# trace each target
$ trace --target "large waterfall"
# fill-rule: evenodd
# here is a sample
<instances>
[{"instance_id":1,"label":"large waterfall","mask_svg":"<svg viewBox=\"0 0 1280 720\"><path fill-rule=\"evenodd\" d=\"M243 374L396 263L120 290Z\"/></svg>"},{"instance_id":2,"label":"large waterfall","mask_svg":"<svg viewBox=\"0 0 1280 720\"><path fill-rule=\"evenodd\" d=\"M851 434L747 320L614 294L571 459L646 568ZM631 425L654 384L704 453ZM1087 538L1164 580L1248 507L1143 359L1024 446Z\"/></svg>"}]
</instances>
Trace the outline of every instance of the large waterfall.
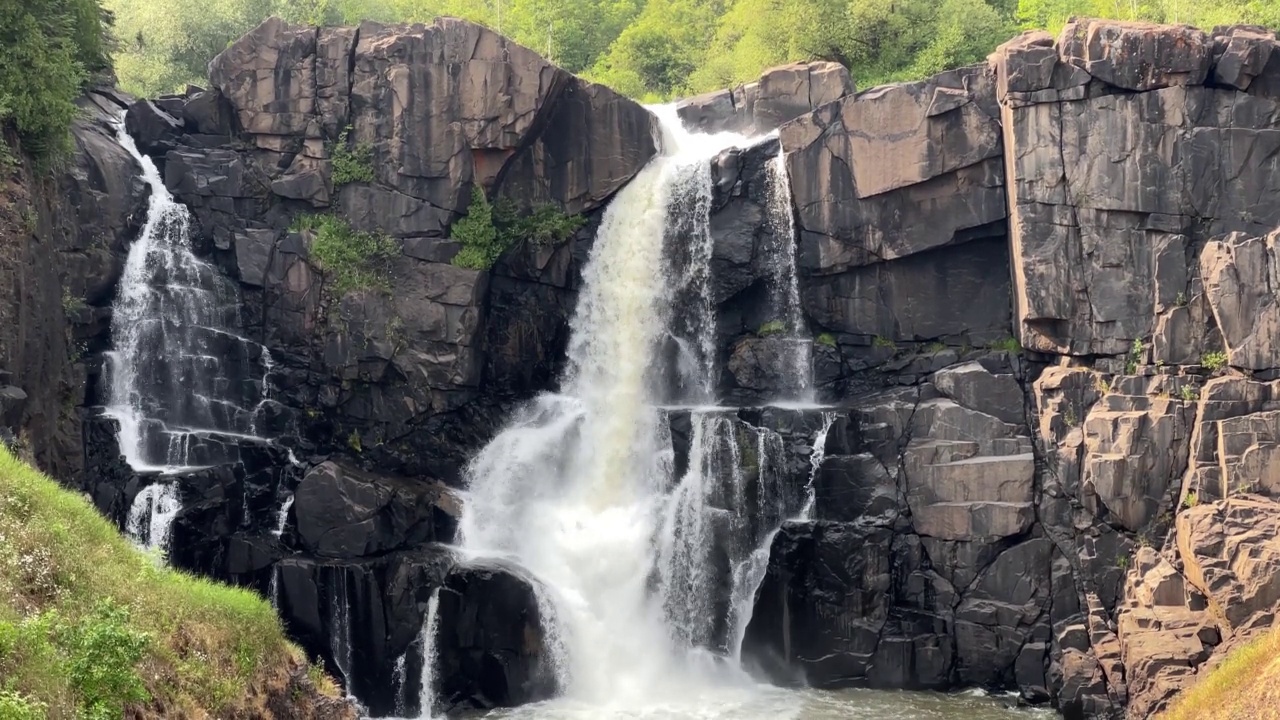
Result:
<instances>
[{"instance_id":1,"label":"large waterfall","mask_svg":"<svg viewBox=\"0 0 1280 720\"><path fill-rule=\"evenodd\" d=\"M760 573L747 570L761 540L785 518L781 500L756 498L755 505L766 505L767 529L749 513L741 447L763 451L752 470L756 496L762 495L765 456L781 452L781 440L769 431L744 425L732 411L715 407L715 322L707 276L712 247L708 224L711 201L710 161L720 149L747 142L737 135L691 135L683 131L671 108L659 107L662 153L615 197L605 214L589 261L572 326L568 368L559 392L537 397L472 461L461 529L463 549L472 556L500 556L521 564L539 581L539 602L551 636L550 651L565 702L600 708L651 707L656 698L694 698L713 690L730 704L734 693L757 691L734 662L745 609L723 607L724 603L748 603ZM686 466L678 477L671 430L672 416L683 413L693 431ZM658 347L672 339L681 349L680 383L673 392L665 381L672 375L655 361ZM728 556L728 567L710 556L717 543ZM738 584L727 598L719 588Z\"/></svg>"},{"instance_id":2,"label":"large waterfall","mask_svg":"<svg viewBox=\"0 0 1280 720\"><path fill-rule=\"evenodd\" d=\"M136 539L152 547L165 548L169 525L181 502L175 485L164 478L197 468L235 462L241 442L267 442L258 436L257 419L264 400L271 359L265 347L241 335L240 300L235 283L192 252L191 217L186 207L174 200L151 159L140 152L122 125L116 137L141 166L150 195L145 227L130 248L112 315L113 352L108 353L109 396L105 413L118 422L120 451L134 470L157 475L156 482L137 495L126 526Z\"/></svg>"}]
</instances>

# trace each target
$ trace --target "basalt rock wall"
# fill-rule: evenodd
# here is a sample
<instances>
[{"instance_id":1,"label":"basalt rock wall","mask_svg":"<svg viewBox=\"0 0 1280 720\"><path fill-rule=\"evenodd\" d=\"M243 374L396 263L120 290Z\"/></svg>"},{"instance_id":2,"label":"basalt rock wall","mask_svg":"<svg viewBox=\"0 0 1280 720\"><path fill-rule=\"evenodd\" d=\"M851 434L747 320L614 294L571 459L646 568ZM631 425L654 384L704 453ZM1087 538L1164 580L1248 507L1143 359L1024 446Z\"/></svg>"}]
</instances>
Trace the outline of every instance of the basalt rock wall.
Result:
<instances>
[{"instance_id":1,"label":"basalt rock wall","mask_svg":"<svg viewBox=\"0 0 1280 720\"><path fill-rule=\"evenodd\" d=\"M1280 361L1275 349L1273 268L1280 180L1274 168L1280 63L1273 34L1253 28L1196 29L1080 20L1056 38L1029 32L996 50L988 65L847 96L780 127L797 217L802 296L817 345L818 380L829 398L852 399L866 441L863 455L828 457L821 468L816 519L787 525L776 538L743 653L769 678L823 685L1016 688L1026 700L1054 703L1067 717L1150 717L1236 645L1271 626L1280 600L1270 525L1280 513L1271 468L1273 387Z\"/></svg>"}]
</instances>

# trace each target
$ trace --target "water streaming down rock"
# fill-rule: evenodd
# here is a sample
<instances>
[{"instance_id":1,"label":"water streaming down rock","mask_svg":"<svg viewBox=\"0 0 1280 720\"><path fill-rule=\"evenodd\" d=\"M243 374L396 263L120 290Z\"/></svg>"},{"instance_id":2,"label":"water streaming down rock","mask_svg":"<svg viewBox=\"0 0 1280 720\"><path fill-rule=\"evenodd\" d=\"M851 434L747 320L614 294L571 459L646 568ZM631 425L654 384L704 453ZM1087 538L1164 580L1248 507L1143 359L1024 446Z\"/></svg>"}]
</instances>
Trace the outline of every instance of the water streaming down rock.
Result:
<instances>
[{"instance_id":1,"label":"water streaming down rock","mask_svg":"<svg viewBox=\"0 0 1280 720\"><path fill-rule=\"evenodd\" d=\"M272 360L263 346L241 335L240 301L236 284L193 253L189 210L172 198L151 159L141 153L122 126L117 132L118 142L136 158L151 193L145 226L129 250L112 316L113 351L107 354L110 394L105 413L118 422L120 450L133 469L173 474L191 469L236 461L239 443L259 441L256 416L263 404Z\"/></svg>"},{"instance_id":2,"label":"water streaming down rock","mask_svg":"<svg viewBox=\"0 0 1280 720\"><path fill-rule=\"evenodd\" d=\"M816 499L816 485L817 475L825 458L825 451L828 435L836 418L836 412L826 410L823 414L823 423L821 428L814 438L810 460L810 471L806 488L806 496L803 507L799 514L798 519L803 520L810 520Z\"/></svg>"},{"instance_id":3,"label":"water streaming down rock","mask_svg":"<svg viewBox=\"0 0 1280 720\"><path fill-rule=\"evenodd\" d=\"M157 550L163 554L167 554L171 525L181 506L177 484L173 482L157 482L143 488L136 497L126 520L126 532L137 543L150 550Z\"/></svg>"},{"instance_id":4,"label":"water streaming down rock","mask_svg":"<svg viewBox=\"0 0 1280 720\"><path fill-rule=\"evenodd\" d=\"M580 290L561 393L537 397L475 459L468 469L469 490L460 527L463 549L472 555L498 555L516 560L534 575L557 617L549 634L564 652L556 661L560 689L570 698L596 703L642 703L659 688L691 687L705 683L698 658L681 639L672 636L663 607L663 591L651 592L649 581L662 520L672 502L673 456L665 413L656 406L658 380L650 370L660 343L669 331L671 297L681 288L696 288L703 279L670 277L663 249L672 213L703 214L703 203L677 194L720 148L742 140L737 136L691 137L680 128L672 108L660 108L663 152L614 198L604 216ZM701 325L696 338L684 338L700 356ZM693 234L706 232L695 216ZM708 385L696 382L693 391L704 393Z\"/></svg>"},{"instance_id":5,"label":"water streaming down rock","mask_svg":"<svg viewBox=\"0 0 1280 720\"><path fill-rule=\"evenodd\" d=\"M421 634L422 665L419 688L419 720L431 720L433 716L435 697L435 687L434 669L436 665L436 639L439 622L439 587L432 592L428 603L426 615Z\"/></svg>"},{"instance_id":6,"label":"water streaming down rock","mask_svg":"<svg viewBox=\"0 0 1280 720\"><path fill-rule=\"evenodd\" d=\"M781 491L783 441L774 431L743 422L736 408L715 407L717 340L710 284L711 159L724 147L748 142L739 135L693 136L681 129L670 108L660 108L663 153L615 197L605 214L586 268L572 327L568 366L559 392L540 395L522 409L467 468L469 487L460 524L461 545L469 557L501 557L519 563L535 578L539 613L548 627L548 653L565 701L616 707L641 707L658 695L695 698L709 689L752 685L735 663L715 661L714 656L735 657L758 577L755 559L777 525L800 508L788 506Z\"/></svg>"},{"instance_id":7,"label":"water streaming down rock","mask_svg":"<svg viewBox=\"0 0 1280 720\"><path fill-rule=\"evenodd\" d=\"M806 325L800 299L797 265L797 237L790 184L787 174L785 156L781 149L768 167L769 192L768 221L770 228L768 252L770 305L775 323L781 323L784 332L773 336L773 341L784 344L781 351L784 367L782 391L785 399L807 403L814 399L812 376L812 341Z\"/></svg>"}]
</instances>

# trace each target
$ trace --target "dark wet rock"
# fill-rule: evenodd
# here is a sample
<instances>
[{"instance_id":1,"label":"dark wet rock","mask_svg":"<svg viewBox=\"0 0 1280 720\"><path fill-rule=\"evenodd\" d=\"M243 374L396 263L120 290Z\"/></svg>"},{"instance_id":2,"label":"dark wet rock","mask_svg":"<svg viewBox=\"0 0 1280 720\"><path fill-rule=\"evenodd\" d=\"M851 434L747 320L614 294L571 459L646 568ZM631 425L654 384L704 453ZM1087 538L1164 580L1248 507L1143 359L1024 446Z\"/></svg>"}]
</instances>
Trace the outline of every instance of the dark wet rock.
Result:
<instances>
[{"instance_id":1,"label":"dark wet rock","mask_svg":"<svg viewBox=\"0 0 1280 720\"><path fill-rule=\"evenodd\" d=\"M474 561L452 569L440 591L437 679L440 697L447 707L478 707L511 706L549 698L558 691L549 626L541 611L534 587L520 569L495 561Z\"/></svg>"}]
</instances>

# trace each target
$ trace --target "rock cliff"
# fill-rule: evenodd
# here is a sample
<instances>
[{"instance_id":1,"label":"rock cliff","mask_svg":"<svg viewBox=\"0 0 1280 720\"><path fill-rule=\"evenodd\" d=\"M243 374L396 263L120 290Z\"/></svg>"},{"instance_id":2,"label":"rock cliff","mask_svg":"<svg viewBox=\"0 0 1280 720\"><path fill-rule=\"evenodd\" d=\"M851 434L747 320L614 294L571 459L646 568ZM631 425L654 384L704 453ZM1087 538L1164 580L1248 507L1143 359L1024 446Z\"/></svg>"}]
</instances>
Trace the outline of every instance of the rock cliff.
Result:
<instances>
[{"instance_id":1,"label":"rock cliff","mask_svg":"<svg viewBox=\"0 0 1280 720\"><path fill-rule=\"evenodd\" d=\"M1069 717L1148 717L1231 648L1271 624L1280 604L1279 481L1269 464L1280 440L1280 347L1273 267L1280 220L1280 55L1274 35L1256 28L1199 29L1074 20L1058 38L1030 32L997 49L987 64L857 93L843 68L824 62L772 69L756 83L681 103L685 123L703 129L777 131L776 137L714 159L710 267L723 397L737 422L778 435L791 491L804 490L814 449L826 454L813 476L814 514L777 532L744 643L744 661L774 682L835 686L1016 689L1028 702L1051 703ZM377 714L417 705L399 694L433 593L443 628L438 676L448 704L516 704L553 694L532 585L511 567L463 564L445 547L456 534L461 469L511 405L551 385L563 359L576 290L604 205L658 150L655 120L643 107L571 75L482 27L449 18L417 26L298 27L269 19L210 63L211 87L133 104L106 92L91 96L99 111L77 126L77 160L52 188L12 192L4 227L18 253L0 257L11 322L0 322L0 424L21 433L40 465L87 492L119 522L147 480L122 465L91 369L110 341L105 329L124 247L141 220L142 183L105 123L128 105L126 126L194 217L197 251L239 284L247 333L271 351L266 429L279 446L245 448L238 463L184 476L170 557L176 564L270 592L294 636L326 661ZM798 290L820 400L839 411L836 429L811 448L822 412L761 410L782 378L767 256L785 230L768 219L783 177L796 230ZM522 210L546 205L584 220L564 241L519 240L488 271L458 267L450 227L468 212L475 187ZM296 219L335 212L359 231L385 233L394 244L383 287L346 287ZM15 229L27 195L45 198L27 235ZM669 416L678 463L688 417ZM369 174L353 180L345 161L366 152Z\"/></svg>"}]
</instances>

